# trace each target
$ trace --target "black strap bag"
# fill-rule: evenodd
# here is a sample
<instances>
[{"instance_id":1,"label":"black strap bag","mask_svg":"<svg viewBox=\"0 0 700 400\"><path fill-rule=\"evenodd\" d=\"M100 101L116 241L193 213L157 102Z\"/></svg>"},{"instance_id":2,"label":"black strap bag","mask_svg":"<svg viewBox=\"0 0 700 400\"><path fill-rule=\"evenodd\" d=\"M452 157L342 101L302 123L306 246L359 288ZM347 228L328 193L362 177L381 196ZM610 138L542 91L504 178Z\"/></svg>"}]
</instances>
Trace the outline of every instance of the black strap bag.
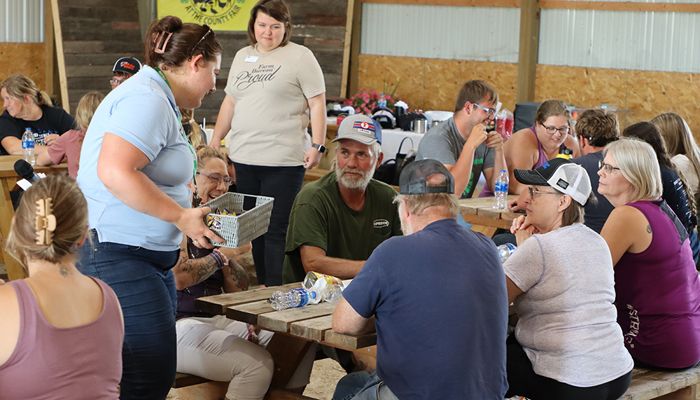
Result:
<instances>
[{"instance_id":1,"label":"black strap bag","mask_svg":"<svg viewBox=\"0 0 700 400\"><path fill-rule=\"evenodd\" d=\"M406 137L401 141L395 158L387 160L380 165L375 172L373 178L391 185L398 186L399 184L399 177L402 170L409 164L415 160L415 153L413 152L401 153L405 140L409 140L411 144L411 148L413 148L413 142L410 137Z\"/></svg>"}]
</instances>

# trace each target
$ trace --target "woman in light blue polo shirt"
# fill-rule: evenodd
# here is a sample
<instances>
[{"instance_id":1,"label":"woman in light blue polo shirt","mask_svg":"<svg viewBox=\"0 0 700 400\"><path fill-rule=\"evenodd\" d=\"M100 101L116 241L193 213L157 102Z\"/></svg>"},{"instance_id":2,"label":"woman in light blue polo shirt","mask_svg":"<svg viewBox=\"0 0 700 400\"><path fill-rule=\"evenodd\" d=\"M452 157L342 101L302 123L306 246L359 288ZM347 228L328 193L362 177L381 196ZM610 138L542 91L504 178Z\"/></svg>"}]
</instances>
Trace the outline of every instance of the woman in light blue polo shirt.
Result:
<instances>
[{"instance_id":1,"label":"woman in light blue polo shirt","mask_svg":"<svg viewBox=\"0 0 700 400\"><path fill-rule=\"evenodd\" d=\"M205 208L192 209L188 186L196 170L196 158L181 126L179 108L197 108L206 94L213 91L221 60L221 46L208 26L182 22L178 17L166 17L151 24L146 37L146 65L135 75L110 93L96 111L86 134L81 153L81 166L77 180L87 199L90 225L94 247L85 246L81 253L80 271L104 280L115 290L122 306L125 324L121 399L164 399L174 379L176 362L175 323L176 295L171 269L177 260L183 232L197 247L212 247L208 240L221 241L218 236L206 228L202 220L209 210Z\"/></svg>"}]
</instances>

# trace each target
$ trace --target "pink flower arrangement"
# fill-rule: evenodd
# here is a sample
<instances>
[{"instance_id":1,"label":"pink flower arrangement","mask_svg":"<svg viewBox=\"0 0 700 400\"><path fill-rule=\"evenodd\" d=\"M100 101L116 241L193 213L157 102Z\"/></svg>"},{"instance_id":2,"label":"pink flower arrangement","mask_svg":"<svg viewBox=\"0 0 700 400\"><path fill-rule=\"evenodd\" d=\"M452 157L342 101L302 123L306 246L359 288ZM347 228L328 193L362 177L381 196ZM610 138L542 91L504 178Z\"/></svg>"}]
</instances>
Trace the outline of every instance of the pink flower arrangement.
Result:
<instances>
[{"instance_id":1,"label":"pink flower arrangement","mask_svg":"<svg viewBox=\"0 0 700 400\"><path fill-rule=\"evenodd\" d=\"M379 107L382 100L385 101L384 107L393 110L395 101L397 101L392 94L380 93L373 89L361 89L354 95L344 101L344 105L350 105L354 108L356 112L368 115L372 115L373 111L378 107Z\"/></svg>"}]
</instances>

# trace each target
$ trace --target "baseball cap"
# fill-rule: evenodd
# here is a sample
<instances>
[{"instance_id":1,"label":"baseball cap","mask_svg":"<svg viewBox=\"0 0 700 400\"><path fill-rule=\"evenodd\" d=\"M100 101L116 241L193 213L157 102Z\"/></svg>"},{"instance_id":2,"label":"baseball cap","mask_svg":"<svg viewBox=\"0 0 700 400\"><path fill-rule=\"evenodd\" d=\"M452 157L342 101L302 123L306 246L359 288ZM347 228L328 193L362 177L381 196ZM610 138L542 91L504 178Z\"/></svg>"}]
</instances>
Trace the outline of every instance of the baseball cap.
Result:
<instances>
[{"instance_id":1,"label":"baseball cap","mask_svg":"<svg viewBox=\"0 0 700 400\"><path fill-rule=\"evenodd\" d=\"M424 160L414 161L407 165L401 172L399 179L399 193L403 195L413 195L433 193L454 193L454 182L452 174L438 161L431 159L422 159Z\"/></svg>"},{"instance_id":2,"label":"baseball cap","mask_svg":"<svg viewBox=\"0 0 700 400\"><path fill-rule=\"evenodd\" d=\"M349 139L354 140L366 145L370 145L376 142L381 143L381 127L378 122L367 116L362 114L356 114L347 117L342 120L337 132L337 137L332 141L335 142L342 139Z\"/></svg>"},{"instance_id":3,"label":"baseball cap","mask_svg":"<svg viewBox=\"0 0 700 400\"><path fill-rule=\"evenodd\" d=\"M589 176L584 168L566 159L560 158L555 158L550 160L540 167L533 170L522 170L516 169L514 173L518 182L529 185L544 186L549 186L562 193L570 196L578 203L583 206L587 201L591 193L591 184Z\"/></svg>"},{"instance_id":4,"label":"baseball cap","mask_svg":"<svg viewBox=\"0 0 700 400\"><path fill-rule=\"evenodd\" d=\"M121 72L131 74L133 75L139 71L141 67L141 62L137 59L133 57L120 57L115 63L112 70L114 72Z\"/></svg>"}]
</instances>

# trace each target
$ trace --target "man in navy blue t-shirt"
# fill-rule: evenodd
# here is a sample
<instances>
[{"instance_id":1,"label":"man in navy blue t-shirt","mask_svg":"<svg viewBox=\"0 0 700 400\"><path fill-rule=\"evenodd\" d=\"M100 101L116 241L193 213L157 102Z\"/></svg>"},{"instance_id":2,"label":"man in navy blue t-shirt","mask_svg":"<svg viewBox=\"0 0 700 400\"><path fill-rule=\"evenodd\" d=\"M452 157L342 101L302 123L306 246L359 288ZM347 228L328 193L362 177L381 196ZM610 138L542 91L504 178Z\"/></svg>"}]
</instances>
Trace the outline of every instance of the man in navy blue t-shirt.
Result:
<instances>
[{"instance_id":1,"label":"man in navy blue t-shirt","mask_svg":"<svg viewBox=\"0 0 700 400\"><path fill-rule=\"evenodd\" d=\"M504 273L493 242L484 236L465 229L456 222L457 206L452 175L436 160L422 160L409 164L400 175L399 215L405 236L388 239L373 252L361 271L346 289L333 315L333 329L340 333L357 334L366 330L371 317L375 316L377 335L377 371L373 374L362 372L348 375L339 382L333 399L503 399L507 388L505 347L508 309Z\"/></svg>"}]
</instances>

